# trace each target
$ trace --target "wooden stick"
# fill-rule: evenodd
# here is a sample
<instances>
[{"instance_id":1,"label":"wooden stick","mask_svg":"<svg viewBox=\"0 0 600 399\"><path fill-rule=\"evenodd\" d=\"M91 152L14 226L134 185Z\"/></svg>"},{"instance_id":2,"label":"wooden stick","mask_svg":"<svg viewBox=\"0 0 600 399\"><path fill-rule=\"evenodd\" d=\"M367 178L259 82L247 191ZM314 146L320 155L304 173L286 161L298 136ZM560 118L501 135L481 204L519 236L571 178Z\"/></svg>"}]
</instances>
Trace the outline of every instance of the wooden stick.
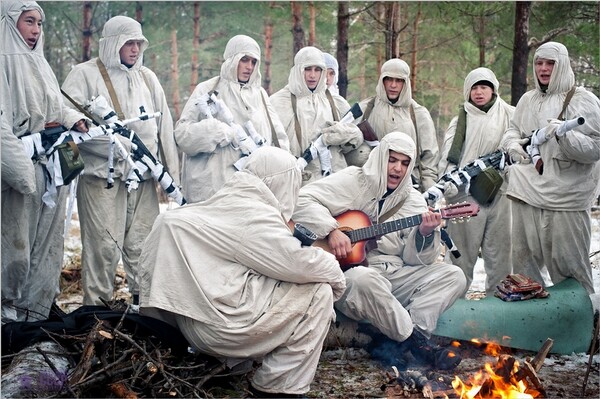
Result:
<instances>
[{"instance_id":1,"label":"wooden stick","mask_svg":"<svg viewBox=\"0 0 600 399\"><path fill-rule=\"evenodd\" d=\"M585 394L587 383L591 369L593 357L596 351L595 347L600 333L600 311L597 310L594 315L594 325L595 323L594 334L592 340L588 362L587 368L583 383L582 392L581 396L585 398Z\"/></svg>"},{"instance_id":2,"label":"wooden stick","mask_svg":"<svg viewBox=\"0 0 600 399\"><path fill-rule=\"evenodd\" d=\"M553 339L549 338L547 338L547 339L540 350L531 362L531 365L536 372L537 372L541 369L542 365L553 345Z\"/></svg>"}]
</instances>

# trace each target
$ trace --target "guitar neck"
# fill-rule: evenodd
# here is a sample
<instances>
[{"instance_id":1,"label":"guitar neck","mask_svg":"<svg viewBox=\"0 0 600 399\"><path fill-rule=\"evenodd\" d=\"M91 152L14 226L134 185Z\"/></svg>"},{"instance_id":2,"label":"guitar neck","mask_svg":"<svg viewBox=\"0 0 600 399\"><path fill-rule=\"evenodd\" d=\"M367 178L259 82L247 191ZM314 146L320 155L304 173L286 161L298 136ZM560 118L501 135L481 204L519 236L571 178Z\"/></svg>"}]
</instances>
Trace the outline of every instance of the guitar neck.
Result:
<instances>
[{"instance_id":1,"label":"guitar neck","mask_svg":"<svg viewBox=\"0 0 600 399\"><path fill-rule=\"evenodd\" d=\"M353 230L346 232L352 243L368 240L390 233L396 231L412 227L418 225L422 222L422 215L415 215L410 217L395 220Z\"/></svg>"}]
</instances>

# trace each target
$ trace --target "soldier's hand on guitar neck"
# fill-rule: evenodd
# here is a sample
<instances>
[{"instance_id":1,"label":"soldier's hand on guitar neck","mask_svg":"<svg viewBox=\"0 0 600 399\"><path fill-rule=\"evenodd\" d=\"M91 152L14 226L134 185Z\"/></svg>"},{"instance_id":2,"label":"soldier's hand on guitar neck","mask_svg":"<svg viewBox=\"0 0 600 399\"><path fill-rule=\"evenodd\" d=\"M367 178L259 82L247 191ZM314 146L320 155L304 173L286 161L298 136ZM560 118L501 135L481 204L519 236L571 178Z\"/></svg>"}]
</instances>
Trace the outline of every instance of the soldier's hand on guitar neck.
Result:
<instances>
[{"instance_id":1,"label":"soldier's hand on guitar neck","mask_svg":"<svg viewBox=\"0 0 600 399\"><path fill-rule=\"evenodd\" d=\"M428 212L422 214L422 221L419 227L419 232L423 237L428 236L433 233L433 232L441 223L442 217L439 212L433 212L431 208Z\"/></svg>"},{"instance_id":2,"label":"soldier's hand on guitar neck","mask_svg":"<svg viewBox=\"0 0 600 399\"><path fill-rule=\"evenodd\" d=\"M353 250L351 241L347 234L338 229L336 229L331 231L327 237L328 244L331 250L331 253L335 255L337 259L342 259L347 257L347 255L351 254Z\"/></svg>"}]
</instances>

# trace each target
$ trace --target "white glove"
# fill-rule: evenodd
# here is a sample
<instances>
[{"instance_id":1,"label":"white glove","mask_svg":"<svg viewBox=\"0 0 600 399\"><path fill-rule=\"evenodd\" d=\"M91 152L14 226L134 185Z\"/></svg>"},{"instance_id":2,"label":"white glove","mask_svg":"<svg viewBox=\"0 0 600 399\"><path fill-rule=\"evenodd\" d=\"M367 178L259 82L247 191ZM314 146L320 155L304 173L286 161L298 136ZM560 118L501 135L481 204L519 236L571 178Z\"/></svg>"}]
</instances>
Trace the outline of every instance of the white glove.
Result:
<instances>
[{"instance_id":1,"label":"white glove","mask_svg":"<svg viewBox=\"0 0 600 399\"><path fill-rule=\"evenodd\" d=\"M261 146L266 143L266 141L255 129L251 121L249 119L243 126L246 130L257 146Z\"/></svg>"},{"instance_id":2,"label":"white glove","mask_svg":"<svg viewBox=\"0 0 600 399\"><path fill-rule=\"evenodd\" d=\"M200 111L200 115L201 119L208 119L213 118L213 115L216 114L216 110L212 103L209 106L209 102L210 96L206 93L200 96L199 95L196 105Z\"/></svg>"},{"instance_id":3,"label":"white glove","mask_svg":"<svg viewBox=\"0 0 600 399\"><path fill-rule=\"evenodd\" d=\"M242 127L236 124L232 126L235 132L236 141L239 148L243 155L248 155L255 150L257 147L253 140L251 139Z\"/></svg>"},{"instance_id":4,"label":"white glove","mask_svg":"<svg viewBox=\"0 0 600 399\"><path fill-rule=\"evenodd\" d=\"M347 152L356 149L363 143L364 139L363 134L357 126L351 123L327 122L328 126L320 130L322 135L324 144L329 145L336 145L347 148Z\"/></svg>"},{"instance_id":5,"label":"white glove","mask_svg":"<svg viewBox=\"0 0 600 399\"><path fill-rule=\"evenodd\" d=\"M311 154L312 150L313 143L318 155L321 166L321 171L323 176L330 175L332 172L331 153L327 145L324 144L323 136L321 135L318 139L311 143Z\"/></svg>"},{"instance_id":6,"label":"white glove","mask_svg":"<svg viewBox=\"0 0 600 399\"><path fill-rule=\"evenodd\" d=\"M444 197L449 198L455 197L459 192L458 188L453 182L449 181L444 184L444 188L443 193L444 191Z\"/></svg>"},{"instance_id":7,"label":"white glove","mask_svg":"<svg viewBox=\"0 0 600 399\"><path fill-rule=\"evenodd\" d=\"M234 118L231 112L225 103L220 99L213 93L210 98L212 99L216 112L216 116L214 113L213 115L222 121L228 124L234 123Z\"/></svg>"},{"instance_id":8,"label":"white glove","mask_svg":"<svg viewBox=\"0 0 600 399\"><path fill-rule=\"evenodd\" d=\"M86 104L85 108L89 110L91 114L100 117L104 122L109 123L118 122L118 116L114 110L109 104L107 99L101 95L99 95L94 97Z\"/></svg>"},{"instance_id":9,"label":"white glove","mask_svg":"<svg viewBox=\"0 0 600 399\"><path fill-rule=\"evenodd\" d=\"M45 150L42 144L41 137L39 133L29 135L20 137L24 147L26 154L32 159L36 154L41 155L45 154Z\"/></svg>"},{"instance_id":10,"label":"white glove","mask_svg":"<svg viewBox=\"0 0 600 399\"><path fill-rule=\"evenodd\" d=\"M519 163L526 164L530 163L530 158L526 151L521 147L529 142L529 138L525 138L521 139L515 141L508 145L506 149L513 163Z\"/></svg>"}]
</instances>

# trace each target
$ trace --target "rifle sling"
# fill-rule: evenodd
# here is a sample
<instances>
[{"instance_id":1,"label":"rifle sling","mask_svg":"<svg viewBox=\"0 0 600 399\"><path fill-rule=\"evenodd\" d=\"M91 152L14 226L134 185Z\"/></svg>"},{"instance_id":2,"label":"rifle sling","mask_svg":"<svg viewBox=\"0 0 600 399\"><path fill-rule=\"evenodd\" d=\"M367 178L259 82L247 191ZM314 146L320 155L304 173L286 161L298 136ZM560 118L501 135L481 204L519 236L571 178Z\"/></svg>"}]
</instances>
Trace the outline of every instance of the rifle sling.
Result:
<instances>
[{"instance_id":1,"label":"rifle sling","mask_svg":"<svg viewBox=\"0 0 600 399\"><path fill-rule=\"evenodd\" d=\"M296 135L300 148L302 145L301 137L302 139L302 133L299 121L297 114L297 101L296 96L292 93L290 93L291 99L291 103L294 116L295 128ZM332 115L334 121L339 121L338 111L333 99L332 95L328 89L326 89L325 93L330 104Z\"/></svg>"},{"instance_id":2,"label":"rifle sling","mask_svg":"<svg viewBox=\"0 0 600 399\"><path fill-rule=\"evenodd\" d=\"M119 119L124 120L125 118L121 107L115 90L113 85L111 81L107 70L105 66L102 62L98 56L96 63L103 78L107 88L113 104L117 113Z\"/></svg>"}]
</instances>

